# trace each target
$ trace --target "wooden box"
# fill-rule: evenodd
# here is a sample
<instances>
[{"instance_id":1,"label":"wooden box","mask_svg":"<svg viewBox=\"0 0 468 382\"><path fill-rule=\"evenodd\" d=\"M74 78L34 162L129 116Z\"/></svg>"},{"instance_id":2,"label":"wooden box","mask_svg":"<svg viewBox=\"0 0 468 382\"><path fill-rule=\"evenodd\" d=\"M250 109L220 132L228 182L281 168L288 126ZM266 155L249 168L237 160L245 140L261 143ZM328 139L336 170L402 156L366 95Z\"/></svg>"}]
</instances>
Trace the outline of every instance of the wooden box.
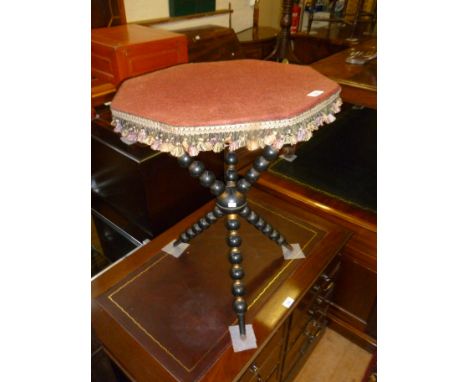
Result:
<instances>
[{"instance_id":1,"label":"wooden box","mask_svg":"<svg viewBox=\"0 0 468 382\"><path fill-rule=\"evenodd\" d=\"M186 37L182 34L138 25L130 24L107 28L93 29L91 33L91 64L92 76L102 79L117 85L127 78L171 66L188 62Z\"/></svg>"},{"instance_id":2,"label":"wooden box","mask_svg":"<svg viewBox=\"0 0 468 382\"><path fill-rule=\"evenodd\" d=\"M214 25L206 25L202 26L177 30L177 32L186 35L188 42L188 52L189 62L203 62L240 59L244 57L239 41L233 29Z\"/></svg>"},{"instance_id":3,"label":"wooden box","mask_svg":"<svg viewBox=\"0 0 468 382\"><path fill-rule=\"evenodd\" d=\"M325 321L326 309L324 305L330 296L339 252L349 237L349 231L254 188L249 193L250 206L291 241L300 245L307 258L285 262L280 247L242 219L239 232L242 239L243 268L245 272L246 300L249 305L246 322L254 327L258 348L237 353L233 352L227 326L235 323L235 315L232 309L230 266L227 256L226 235L223 219L219 219L207 230L193 240L185 253L177 259L162 252L161 248L176 237L179 233L214 207L212 201L118 263L108 269L92 281L92 317L94 331L108 353L133 381L144 381L172 382L254 380L283 381L290 380L313 343L317 341ZM288 309L282 304L289 297L295 301Z\"/></svg>"}]
</instances>

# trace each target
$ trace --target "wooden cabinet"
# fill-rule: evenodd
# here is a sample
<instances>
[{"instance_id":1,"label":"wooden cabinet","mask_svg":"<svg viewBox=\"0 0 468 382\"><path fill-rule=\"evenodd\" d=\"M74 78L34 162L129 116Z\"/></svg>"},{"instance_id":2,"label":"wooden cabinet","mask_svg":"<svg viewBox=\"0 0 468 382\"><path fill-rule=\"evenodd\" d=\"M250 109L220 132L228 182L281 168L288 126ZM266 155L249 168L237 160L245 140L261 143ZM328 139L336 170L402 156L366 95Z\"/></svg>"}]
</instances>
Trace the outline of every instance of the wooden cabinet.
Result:
<instances>
[{"instance_id":1,"label":"wooden cabinet","mask_svg":"<svg viewBox=\"0 0 468 382\"><path fill-rule=\"evenodd\" d=\"M275 381L292 381L310 353L320 339L327 324L326 316L330 300L333 293L336 278L340 265L340 257L337 256L299 302L295 309L269 342L267 346L248 367L248 371L239 379L240 382Z\"/></svg>"},{"instance_id":2,"label":"wooden cabinet","mask_svg":"<svg viewBox=\"0 0 468 382\"><path fill-rule=\"evenodd\" d=\"M91 126L91 179L92 185L91 194L92 198L91 203L97 229L106 256L114 261L132 249L142 244L144 240L153 238L213 198L211 194L199 184L198 180L191 177L187 171L178 165L176 158L164 153L154 151L150 147L137 143L130 146L122 142L119 135L113 132L113 127L104 118L106 110L100 109L101 119L93 120ZM200 156L205 163L215 173L218 178L222 178L224 172L223 155L205 151Z\"/></svg>"},{"instance_id":3,"label":"wooden cabinet","mask_svg":"<svg viewBox=\"0 0 468 382\"><path fill-rule=\"evenodd\" d=\"M335 330L369 351L376 350L377 343L376 338L377 270L377 235L376 214L362 209L285 178L266 172L259 179L257 183L258 187L302 208L336 223L342 225L352 231L353 235L342 250L342 256L341 269L334 288L334 296L327 314L331 326Z\"/></svg>"},{"instance_id":4,"label":"wooden cabinet","mask_svg":"<svg viewBox=\"0 0 468 382\"><path fill-rule=\"evenodd\" d=\"M148 72L187 62L187 41L184 35L171 32L133 24L105 28L91 29L91 71L93 77L100 78L117 85L127 78L139 75Z\"/></svg>"},{"instance_id":5,"label":"wooden cabinet","mask_svg":"<svg viewBox=\"0 0 468 382\"><path fill-rule=\"evenodd\" d=\"M349 231L254 188L250 192L249 199L252 207L292 242L298 242L305 254L305 259L285 261L282 257L280 248L249 224L241 221L240 234L242 238L243 267L245 271L246 299L249 306L246 321L254 327L258 348L234 353L229 339L228 326L235 323L230 288L229 264L225 255L228 251L225 242L226 233L223 221L219 220L205 232L192 241L187 253L176 259L161 252L161 248L197 219L213 208L213 203L209 203L173 227L99 275L92 283L92 321L96 334L106 351L132 379L140 382L151 381L217 381L288 381L295 375L305 357L317 342L326 323L326 313L339 267L339 253L349 237ZM295 302L288 308L282 304L289 296Z\"/></svg>"},{"instance_id":6,"label":"wooden cabinet","mask_svg":"<svg viewBox=\"0 0 468 382\"><path fill-rule=\"evenodd\" d=\"M91 103L92 107L96 107L104 104L111 101L116 91L116 89L114 85L99 78L91 78Z\"/></svg>"},{"instance_id":7,"label":"wooden cabinet","mask_svg":"<svg viewBox=\"0 0 468 382\"><path fill-rule=\"evenodd\" d=\"M269 342L267 346L255 359L249 366L247 371L242 376L239 380L239 382L256 382L260 380L265 381L277 381L280 369L282 359L284 340L286 337L286 325L282 325L277 331Z\"/></svg>"}]
</instances>

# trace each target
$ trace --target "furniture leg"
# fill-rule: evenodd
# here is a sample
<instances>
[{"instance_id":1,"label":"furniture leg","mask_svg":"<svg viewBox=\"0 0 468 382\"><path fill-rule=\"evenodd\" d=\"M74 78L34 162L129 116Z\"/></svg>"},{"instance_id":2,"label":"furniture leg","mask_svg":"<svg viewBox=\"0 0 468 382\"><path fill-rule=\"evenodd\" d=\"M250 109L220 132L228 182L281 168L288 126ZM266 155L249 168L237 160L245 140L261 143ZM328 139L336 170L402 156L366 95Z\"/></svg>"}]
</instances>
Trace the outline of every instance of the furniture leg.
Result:
<instances>
[{"instance_id":1,"label":"furniture leg","mask_svg":"<svg viewBox=\"0 0 468 382\"><path fill-rule=\"evenodd\" d=\"M254 162L253 166L248 170L244 178L238 180L236 186L238 191L242 193L247 193L250 189L253 184L257 181L263 171L267 169L273 160L277 158L279 151L270 146L265 146L262 155L257 158Z\"/></svg>"},{"instance_id":2,"label":"furniture leg","mask_svg":"<svg viewBox=\"0 0 468 382\"><path fill-rule=\"evenodd\" d=\"M283 0L282 9L282 15L280 23L281 29L278 35L275 47L273 51L264 60L271 60L279 62L290 62L300 64L300 60L294 55L291 43L291 36L290 30L292 19L292 10L293 0Z\"/></svg>"},{"instance_id":3,"label":"furniture leg","mask_svg":"<svg viewBox=\"0 0 468 382\"><path fill-rule=\"evenodd\" d=\"M233 281L232 288L232 295L234 296L233 309L237 316L240 335L245 336L246 335L245 322L245 314L247 310L247 305L244 298L245 290L242 280L244 276L244 272L241 264L242 260L242 256L239 248L242 241L238 231L240 224L237 214L233 213L226 216L225 225L228 231L227 242L229 249L229 260L232 265L230 275Z\"/></svg>"},{"instance_id":4,"label":"furniture leg","mask_svg":"<svg viewBox=\"0 0 468 382\"><path fill-rule=\"evenodd\" d=\"M288 250L292 250L291 246L286 240L282 234L268 223L265 219L255 212L248 206L245 206L239 214L244 218L258 230L267 237L275 242L280 246L285 246Z\"/></svg>"},{"instance_id":5,"label":"furniture leg","mask_svg":"<svg viewBox=\"0 0 468 382\"><path fill-rule=\"evenodd\" d=\"M187 230L180 234L179 238L172 245L177 246L182 243L187 243L194 238L199 234L208 229L216 220L225 214L216 206L214 209L201 218L189 228Z\"/></svg>"}]
</instances>

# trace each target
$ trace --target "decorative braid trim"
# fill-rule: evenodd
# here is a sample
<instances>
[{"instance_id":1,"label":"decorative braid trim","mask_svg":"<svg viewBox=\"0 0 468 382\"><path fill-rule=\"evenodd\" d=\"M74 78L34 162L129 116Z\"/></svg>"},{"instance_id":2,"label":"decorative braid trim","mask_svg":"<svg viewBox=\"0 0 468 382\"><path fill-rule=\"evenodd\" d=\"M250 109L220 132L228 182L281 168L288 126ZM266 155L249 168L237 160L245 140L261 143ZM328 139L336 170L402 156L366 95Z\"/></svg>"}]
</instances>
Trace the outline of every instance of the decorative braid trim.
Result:
<instances>
[{"instance_id":1,"label":"decorative braid trim","mask_svg":"<svg viewBox=\"0 0 468 382\"><path fill-rule=\"evenodd\" d=\"M226 146L231 152L243 147L251 151L269 145L278 150L285 144L293 145L298 142L310 140L314 131L325 123L332 123L335 119L334 114L339 113L342 102L339 92L314 107L299 115L282 120L264 121L227 125L215 125L203 127L178 127L147 119L116 110L112 110L114 131L120 133L123 139L128 143L138 142L150 145L152 149L169 153L174 156L179 157L186 152L191 156L197 156L200 151L207 151L222 152Z\"/></svg>"}]
</instances>

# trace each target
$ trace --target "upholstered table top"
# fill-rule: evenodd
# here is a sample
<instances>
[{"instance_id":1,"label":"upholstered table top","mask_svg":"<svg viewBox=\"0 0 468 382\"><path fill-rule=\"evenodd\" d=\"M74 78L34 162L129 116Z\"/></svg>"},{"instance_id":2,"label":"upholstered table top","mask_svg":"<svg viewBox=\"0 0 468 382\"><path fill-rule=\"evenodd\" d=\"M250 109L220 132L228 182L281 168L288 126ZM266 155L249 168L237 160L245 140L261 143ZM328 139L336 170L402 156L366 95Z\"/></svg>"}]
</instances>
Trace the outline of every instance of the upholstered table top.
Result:
<instances>
[{"instance_id":1,"label":"upholstered table top","mask_svg":"<svg viewBox=\"0 0 468 382\"><path fill-rule=\"evenodd\" d=\"M200 151L222 151L227 145L231 151L245 146L251 150L270 144L279 150L284 144L292 144L310 139L313 131L323 124L334 120L333 114L339 111L341 103L339 85L308 66L290 65L258 60L235 60L231 61L185 64L154 72L127 80L122 84L111 105L116 130L128 141L138 141L150 145L153 149L168 152L177 157L187 152L193 157Z\"/></svg>"}]
</instances>

